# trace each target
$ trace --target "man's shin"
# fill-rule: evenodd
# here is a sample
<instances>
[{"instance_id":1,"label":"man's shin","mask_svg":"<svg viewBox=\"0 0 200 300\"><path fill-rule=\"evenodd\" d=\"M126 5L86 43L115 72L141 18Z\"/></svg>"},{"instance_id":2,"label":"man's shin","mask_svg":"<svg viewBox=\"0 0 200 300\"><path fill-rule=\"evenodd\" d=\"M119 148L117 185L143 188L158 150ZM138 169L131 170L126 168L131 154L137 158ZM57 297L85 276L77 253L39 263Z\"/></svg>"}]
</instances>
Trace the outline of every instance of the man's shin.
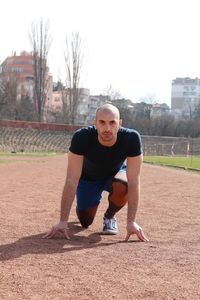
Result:
<instances>
[{"instance_id":1,"label":"man's shin","mask_svg":"<svg viewBox=\"0 0 200 300\"><path fill-rule=\"evenodd\" d=\"M109 195L108 198L109 205L107 210L105 214L105 217L110 218L112 218L115 214L117 212L123 207L124 207L127 202L128 196L128 185L126 181L122 180L123 179L114 178L111 185L111 190Z\"/></svg>"}]
</instances>

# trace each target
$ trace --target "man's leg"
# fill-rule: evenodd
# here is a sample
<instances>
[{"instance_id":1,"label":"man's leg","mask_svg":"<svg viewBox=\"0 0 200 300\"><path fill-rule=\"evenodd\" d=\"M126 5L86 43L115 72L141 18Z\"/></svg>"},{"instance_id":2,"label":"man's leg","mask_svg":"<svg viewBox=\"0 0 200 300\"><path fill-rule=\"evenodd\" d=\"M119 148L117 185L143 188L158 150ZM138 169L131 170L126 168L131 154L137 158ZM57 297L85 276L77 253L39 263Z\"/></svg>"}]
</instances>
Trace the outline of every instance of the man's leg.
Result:
<instances>
[{"instance_id":1,"label":"man's leg","mask_svg":"<svg viewBox=\"0 0 200 300\"><path fill-rule=\"evenodd\" d=\"M77 206L76 211L76 212L79 220L82 226L82 227L86 228L90 225L91 225L95 217L97 211L98 205L96 205L96 206L82 210L79 210Z\"/></svg>"},{"instance_id":2,"label":"man's leg","mask_svg":"<svg viewBox=\"0 0 200 300\"><path fill-rule=\"evenodd\" d=\"M92 181L80 180L78 186L76 195L77 199L77 203L76 212L79 220L81 224L84 228L86 228L90 225L91 225L94 219L101 199L101 195L103 190L104 182L98 181Z\"/></svg>"},{"instance_id":3,"label":"man's leg","mask_svg":"<svg viewBox=\"0 0 200 300\"><path fill-rule=\"evenodd\" d=\"M108 204L109 202L108 208L105 213L105 217L111 219L109 218L113 218L116 213L123 207L124 207L127 202L128 192L128 187L126 173L124 170L120 170L112 180L110 186L110 192L108 198Z\"/></svg>"},{"instance_id":4,"label":"man's leg","mask_svg":"<svg viewBox=\"0 0 200 300\"><path fill-rule=\"evenodd\" d=\"M125 169L121 169L117 174L111 181L108 187L108 191L110 192L108 198L108 208L105 213L104 215L103 222L103 233L105 234L109 234L113 235L118 233L118 228L116 218L114 217L117 212L127 203L128 193L128 187L126 174Z\"/></svg>"}]
</instances>

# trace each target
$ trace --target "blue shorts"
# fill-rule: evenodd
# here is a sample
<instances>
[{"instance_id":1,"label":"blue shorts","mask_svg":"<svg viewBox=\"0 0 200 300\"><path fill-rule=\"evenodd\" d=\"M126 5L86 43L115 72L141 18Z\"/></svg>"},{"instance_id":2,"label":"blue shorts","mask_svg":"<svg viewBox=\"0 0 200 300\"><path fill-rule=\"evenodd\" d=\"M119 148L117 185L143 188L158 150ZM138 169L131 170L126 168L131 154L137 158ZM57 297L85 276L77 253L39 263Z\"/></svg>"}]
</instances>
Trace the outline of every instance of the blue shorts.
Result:
<instances>
[{"instance_id":1,"label":"blue shorts","mask_svg":"<svg viewBox=\"0 0 200 300\"><path fill-rule=\"evenodd\" d=\"M99 205L102 197L102 192L105 191L110 192L110 180L114 177L112 177L105 180L91 181L80 179L79 182L76 193L77 207L78 210L85 210L92 207L97 206ZM120 172L126 172L126 165L123 165L119 171Z\"/></svg>"}]
</instances>

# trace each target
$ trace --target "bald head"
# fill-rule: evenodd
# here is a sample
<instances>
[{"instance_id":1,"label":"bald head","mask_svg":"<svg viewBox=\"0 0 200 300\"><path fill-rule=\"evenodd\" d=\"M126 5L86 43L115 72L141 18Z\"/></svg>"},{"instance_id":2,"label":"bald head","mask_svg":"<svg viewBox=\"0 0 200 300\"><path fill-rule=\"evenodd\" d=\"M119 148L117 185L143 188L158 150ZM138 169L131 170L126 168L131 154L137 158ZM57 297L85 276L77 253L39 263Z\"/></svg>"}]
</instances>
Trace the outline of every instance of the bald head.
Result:
<instances>
[{"instance_id":1,"label":"bald head","mask_svg":"<svg viewBox=\"0 0 200 300\"><path fill-rule=\"evenodd\" d=\"M117 139L117 133L122 123L122 121L120 118L120 116L118 108L108 102L97 109L96 113L96 117L94 120L94 124L97 130L98 136L98 140L102 145L106 146L110 146L114 145Z\"/></svg>"},{"instance_id":2,"label":"bald head","mask_svg":"<svg viewBox=\"0 0 200 300\"><path fill-rule=\"evenodd\" d=\"M99 107L96 111L96 118L98 117L99 113L106 113L104 114L110 113L114 115L116 115L114 116L118 119L120 119L120 114L118 108L113 105L109 103L107 103Z\"/></svg>"}]
</instances>

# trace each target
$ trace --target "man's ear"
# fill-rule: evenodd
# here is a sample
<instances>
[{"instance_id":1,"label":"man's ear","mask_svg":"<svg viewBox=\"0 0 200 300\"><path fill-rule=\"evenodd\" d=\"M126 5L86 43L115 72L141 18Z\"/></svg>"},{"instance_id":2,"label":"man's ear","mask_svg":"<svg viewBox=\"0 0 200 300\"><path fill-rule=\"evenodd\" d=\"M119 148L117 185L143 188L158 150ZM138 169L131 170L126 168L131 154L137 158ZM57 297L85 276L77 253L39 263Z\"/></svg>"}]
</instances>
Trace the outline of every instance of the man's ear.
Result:
<instances>
[{"instance_id":1,"label":"man's ear","mask_svg":"<svg viewBox=\"0 0 200 300\"><path fill-rule=\"evenodd\" d=\"M96 119L97 118L93 119L93 125L96 126Z\"/></svg>"},{"instance_id":2,"label":"man's ear","mask_svg":"<svg viewBox=\"0 0 200 300\"><path fill-rule=\"evenodd\" d=\"M122 123L122 119L119 120L119 124L121 127Z\"/></svg>"}]
</instances>

